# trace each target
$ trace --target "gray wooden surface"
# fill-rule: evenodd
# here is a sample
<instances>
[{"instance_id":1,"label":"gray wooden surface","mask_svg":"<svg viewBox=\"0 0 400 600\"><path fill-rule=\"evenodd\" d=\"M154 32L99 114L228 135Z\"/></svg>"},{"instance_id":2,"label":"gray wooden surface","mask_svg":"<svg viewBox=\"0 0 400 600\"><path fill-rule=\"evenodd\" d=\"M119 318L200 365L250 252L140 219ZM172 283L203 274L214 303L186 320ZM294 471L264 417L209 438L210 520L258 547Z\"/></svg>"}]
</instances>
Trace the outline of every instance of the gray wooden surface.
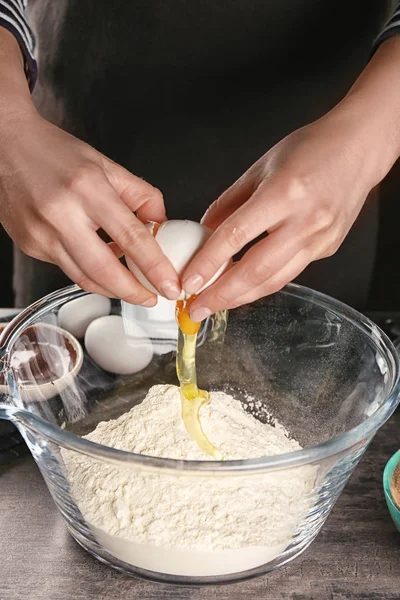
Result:
<instances>
[{"instance_id":1,"label":"gray wooden surface","mask_svg":"<svg viewBox=\"0 0 400 600\"><path fill-rule=\"evenodd\" d=\"M400 445L400 411L395 415L378 433L347 486L318 538L304 554L286 568L269 575L238 585L196 589L173 588L139 581L117 573L98 562L78 546L68 534L32 458L25 458L0 469L0 600L143 600L147 599L208 600L259 600L398 600L400 596L400 537L391 521L385 504L381 482L383 468L387 459Z\"/></svg>"}]
</instances>

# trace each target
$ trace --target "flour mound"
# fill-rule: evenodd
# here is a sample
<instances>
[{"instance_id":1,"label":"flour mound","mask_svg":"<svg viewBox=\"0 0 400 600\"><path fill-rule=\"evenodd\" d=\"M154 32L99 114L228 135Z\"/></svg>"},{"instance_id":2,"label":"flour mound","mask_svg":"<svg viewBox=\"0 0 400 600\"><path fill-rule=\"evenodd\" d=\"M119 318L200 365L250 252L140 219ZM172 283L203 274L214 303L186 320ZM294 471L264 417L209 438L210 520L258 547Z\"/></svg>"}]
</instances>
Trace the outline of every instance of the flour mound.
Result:
<instances>
[{"instance_id":1,"label":"flour mound","mask_svg":"<svg viewBox=\"0 0 400 600\"><path fill-rule=\"evenodd\" d=\"M73 498L88 523L112 536L138 543L174 548L206 551L282 544L289 544L307 511L315 477L315 468L307 466L266 474L211 477L175 476L111 466L75 452L62 451ZM110 447L151 456L189 460L211 460L188 435L181 417L181 403L179 387L159 385L151 388L143 402L115 420L99 423L95 430L85 437L90 440ZM290 452L301 448L297 441L288 438L282 427L263 424L244 410L240 402L223 392L211 392L210 403L201 407L200 418L203 429L210 442L221 450L225 459L244 459Z\"/></svg>"},{"instance_id":2,"label":"flour mound","mask_svg":"<svg viewBox=\"0 0 400 600\"><path fill-rule=\"evenodd\" d=\"M204 453L188 435L181 414L181 400L179 387L171 385L157 385L151 388L143 402L113 421L99 423L95 430L85 437L92 441L123 450L150 456L189 460L214 460L209 455ZM200 419L204 432L210 441L221 450L226 460L253 458L268 455L274 455L301 449L297 441L289 439L273 426L264 424L245 411L241 403L223 392L210 392L210 404L203 405L200 411Z\"/></svg>"}]
</instances>

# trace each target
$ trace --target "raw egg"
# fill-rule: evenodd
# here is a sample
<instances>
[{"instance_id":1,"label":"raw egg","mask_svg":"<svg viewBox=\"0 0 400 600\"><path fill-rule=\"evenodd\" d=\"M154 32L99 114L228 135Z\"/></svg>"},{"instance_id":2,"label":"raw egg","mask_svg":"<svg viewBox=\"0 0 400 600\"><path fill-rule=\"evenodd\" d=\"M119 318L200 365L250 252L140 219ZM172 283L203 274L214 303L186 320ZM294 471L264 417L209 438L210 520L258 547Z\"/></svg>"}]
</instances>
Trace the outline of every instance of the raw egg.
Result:
<instances>
[{"instance_id":1,"label":"raw egg","mask_svg":"<svg viewBox=\"0 0 400 600\"><path fill-rule=\"evenodd\" d=\"M189 315L189 309L191 304L194 300L196 296L191 296L188 300L176 301L176 318L178 322L180 328L183 334L190 335L197 334L200 328L201 323L199 323L192 321Z\"/></svg>"},{"instance_id":2,"label":"raw egg","mask_svg":"<svg viewBox=\"0 0 400 600\"><path fill-rule=\"evenodd\" d=\"M179 276L181 276L187 266L198 251L202 248L213 232L212 230L199 223L187 220L170 220L161 224L149 223L147 226L149 230L154 236L162 251L172 264ZM126 260L129 268L138 280L143 285L149 290L157 294L159 293L144 275L136 264L127 256ZM218 278L229 265L229 261L227 261L220 268L210 281L208 281L198 293L215 282ZM184 300L186 296L183 291L179 300Z\"/></svg>"}]
</instances>

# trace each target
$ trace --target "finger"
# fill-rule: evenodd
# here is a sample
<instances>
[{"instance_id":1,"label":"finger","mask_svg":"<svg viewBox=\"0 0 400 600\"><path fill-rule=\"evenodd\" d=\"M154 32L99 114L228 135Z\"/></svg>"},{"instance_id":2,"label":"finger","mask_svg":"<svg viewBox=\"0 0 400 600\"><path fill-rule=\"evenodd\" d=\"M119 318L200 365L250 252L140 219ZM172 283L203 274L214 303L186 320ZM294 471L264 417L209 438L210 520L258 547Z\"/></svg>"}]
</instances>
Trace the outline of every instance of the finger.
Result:
<instances>
[{"instance_id":1,"label":"finger","mask_svg":"<svg viewBox=\"0 0 400 600\"><path fill-rule=\"evenodd\" d=\"M281 290L286 285L292 281L308 266L309 262L297 254L283 269L274 275L268 280L258 287L238 298L237 297L236 303L230 308L235 308L255 301L261 298L275 293Z\"/></svg>"},{"instance_id":2,"label":"finger","mask_svg":"<svg viewBox=\"0 0 400 600\"><path fill-rule=\"evenodd\" d=\"M107 158L103 156L103 162L107 177L112 186L126 205L133 211L135 211L139 219L144 223L149 221L153 221L161 223L166 220L166 214L164 200L160 191L144 180L134 175L124 168Z\"/></svg>"},{"instance_id":3,"label":"finger","mask_svg":"<svg viewBox=\"0 0 400 600\"><path fill-rule=\"evenodd\" d=\"M108 297L112 297L109 291L102 287L85 275L75 262L68 254L64 247L61 246L57 254L57 264L70 279L80 287L86 291Z\"/></svg>"},{"instance_id":4,"label":"finger","mask_svg":"<svg viewBox=\"0 0 400 600\"><path fill-rule=\"evenodd\" d=\"M120 263L111 249L98 236L95 232L88 228L75 227L74 233L70 232L68 236L63 240L63 244L68 254L86 276L105 290L111 295L133 304L143 304L147 302L154 306L157 300L155 295L141 285L129 270Z\"/></svg>"},{"instance_id":5,"label":"finger","mask_svg":"<svg viewBox=\"0 0 400 600\"><path fill-rule=\"evenodd\" d=\"M201 293L191 306L191 317L197 321L203 309L209 314L234 306L238 298L250 293L283 269L297 254L299 260L311 260L311 254L300 235L296 234L287 228L283 227L251 248L241 260L230 271L226 273L212 286Z\"/></svg>"},{"instance_id":6,"label":"finger","mask_svg":"<svg viewBox=\"0 0 400 600\"><path fill-rule=\"evenodd\" d=\"M106 180L105 180L97 182L97 195L95 200L88 198L89 210L89 215L96 225L104 229L117 245L139 268L161 294L171 300L176 300L182 292L178 276L172 265L145 225L139 221L127 206L121 200Z\"/></svg>"},{"instance_id":7,"label":"finger","mask_svg":"<svg viewBox=\"0 0 400 600\"><path fill-rule=\"evenodd\" d=\"M220 225L203 247L195 256L185 271L182 278L182 286L186 293L190 295L197 293L215 274L225 262L242 250L247 244L265 232L274 230L280 223L285 205L279 205L277 201L280 197L277 184L270 183L267 190L264 184L258 188L247 202L240 207Z\"/></svg>"},{"instance_id":8,"label":"finger","mask_svg":"<svg viewBox=\"0 0 400 600\"><path fill-rule=\"evenodd\" d=\"M202 224L214 230L244 203L248 200L255 190L257 186L257 182L254 176L254 171L250 169L218 198L208 209L201 220Z\"/></svg>"}]
</instances>

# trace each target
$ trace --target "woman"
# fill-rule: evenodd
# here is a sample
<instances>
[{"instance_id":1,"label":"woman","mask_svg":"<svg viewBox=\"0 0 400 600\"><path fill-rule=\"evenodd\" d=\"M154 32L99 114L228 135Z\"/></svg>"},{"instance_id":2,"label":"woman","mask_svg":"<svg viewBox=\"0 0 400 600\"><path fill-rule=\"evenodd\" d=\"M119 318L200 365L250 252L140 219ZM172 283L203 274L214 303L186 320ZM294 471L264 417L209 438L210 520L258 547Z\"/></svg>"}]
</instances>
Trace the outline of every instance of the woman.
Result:
<instances>
[{"instance_id":1,"label":"woman","mask_svg":"<svg viewBox=\"0 0 400 600\"><path fill-rule=\"evenodd\" d=\"M365 11L365 3L340 0L333 6L311 0L285 2L285 12L277 0L210 2L192 5L180 0L161 5L157 1L116 3L97 0L31 0L24 15L22 0L3 0L0 5L0 176L0 211L2 223L19 248L15 256L16 305L21 306L68 282L59 269L84 289L152 307L156 300L117 259L123 252L132 258L161 293L174 300L182 288L194 294L228 257L236 255L261 236L233 268L192 303L192 318L199 321L216 310L237 306L275 291L304 272L299 280L360 307L366 300L373 263L376 231L376 203L365 200L399 156L400 41L397 37L399 10L379 38L374 56L362 72L370 47L391 4L377 0ZM161 221L167 217L199 219L211 203L202 221L216 232L188 267L181 281L142 224L146 220ZM36 37L39 76L37 80L28 22ZM100 229L112 240L108 245L97 235ZM32 104L26 74L34 95Z\"/></svg>"}]
</instances>

